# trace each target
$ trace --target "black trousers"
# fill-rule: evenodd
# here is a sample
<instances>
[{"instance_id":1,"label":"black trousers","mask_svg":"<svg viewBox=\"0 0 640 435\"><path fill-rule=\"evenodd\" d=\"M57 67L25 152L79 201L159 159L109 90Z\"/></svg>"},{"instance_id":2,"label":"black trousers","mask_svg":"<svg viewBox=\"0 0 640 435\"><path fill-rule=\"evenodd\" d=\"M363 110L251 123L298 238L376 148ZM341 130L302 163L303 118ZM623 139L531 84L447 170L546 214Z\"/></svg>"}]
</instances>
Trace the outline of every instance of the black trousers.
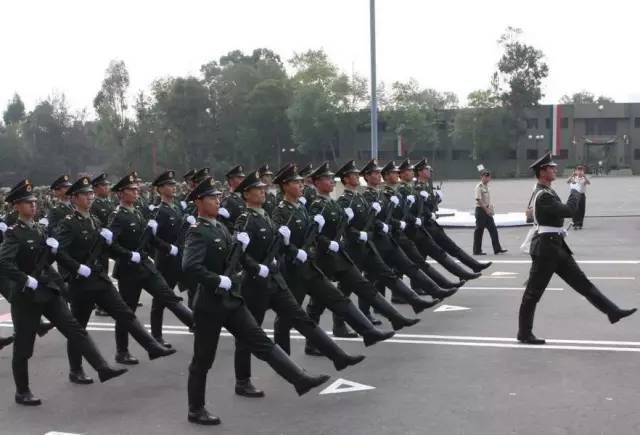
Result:
<instances>
[{"instance_id":1,"label":"black trousers","mask_svg":"<svg viewBox=\"0 0 640 435\"><path fill-rule=\"evenodd\" d=\"M262 324L267 309L273 309L281 320L286 322L306 337L311 335L317 327L315 323L306 313L288 288L283 288L276 284L271 277L264 279L253 276L247 276L243 281L241 290L246 306L258 325ZM241 341L237 341L234 355L236 379L243 380L251 377L251 350Z\"/></svg>"},{"instance_id":2,"label":"black trousers","mask_svg":"<svg viewBox=\"0 0 640 435\"><path fill-rule=\"evenodd\" d=\"M236 339L236 348L241 344L242 348L253 354L261 360L266 360L275 345L260 327L245 305L233 310L227 310L221 307L215 312L204 311L196 309L194 313L195 330L194 334L193 357L189 366L188 391L189 409L194 411L203 407L205 403L206 380L208 372L214 362L221 329L223 325Z\"/></svg>"},{"instance_id":3,"label":"black trousers","mask_svg":"<svg viewBox=\"0 0 640 435\"><path fill-rule=\"evenodd\" d=\"M95 304L97 304L113 318L143 346L147 350L158 345L153 338L140 323L132 310L125 302L112 284L105 279L95 277L88 279L79 278L70 282L69 291L71 302L71 313L82 327L86 328ZM71 372L80 370L82 366L82 352L69 340L67 349Z\"/></svg>"},{"instance_id":4,"label":"black trousers","mask_svg":"<svg viewBox=\"0 0 640 435\"><path fill-rule=\"evenodd\" d=\"M164 305L159 298L153 297L150 312L150 318L151 334L157 338L162 338ZM178 282L175 271L167 270L163 268L158 268L159 273L161 274L167 284L168 288L173 292ZM191 308L190 304L188 308Z\"/></svg>"},{"instance_id":5,"label":"black trousers","mask_svg":"<svg viewBox=\"0 0 640 435\"><path fill-rule=\"evenodd\" d=\"M583 296L595 307L605 314L613 313L619 308L597 289L580 268L570 253L559 247L556 255L531 255L532 263L526 288L523 295L519 313L519 335L525 336L532 332L535 312L537 304L543 295L550 280L554 273L558 274L566 283Z\"/></svg>"},{"instance_id":6,"label":"black trousers","mask_svg":"<svg viewBox=\"0 0 640 435\"><path fill-rule=\"evenodd\" d=\"M122 298L130 309L135 312L143 288L156 299L165 307L175 314L182 323L189 327L193 326L193 316L192 311L181 302L182 299L173 292L162 277L157 271L148 270L145 266L136 270L140 273L133 273L121 276L118 282L119 291ZM116 319L115 333L117 350L117 353L128 352L128 333L127 326Z\"/></svg>"},{"instance_id":7,"label":"black trousers","mask_svg":"<svg viewBox=\"0 0 640 435\"><path fill-rule=\"evenodd\" d=\"M502 249L499 240L497 228L493 216L490 216L482 207L476 207L475 212L476 225L474 233L473 246L473 253L476 254L482 252L482 239L485 228L488 230L491 240L494 253L498 253Z\"/></svg>"},{"instance_id":8,"label":"black trousers","mask_svg":"<svg viewBox=\"0 0 640 435\"><path fill-rule=\"evenodd\" d=\"M578 226L582 227L586 210L586 194L582 193L579 196L578 209L572 220L574 225L574 226Z\"/></svg>"},{"instance_id":9,"label":"black trousers","mask_svg":"<svg viewBox=\"0 0 640 435\"><path fill-rule=\"evenodd\" d=\"M61 296L55 296L44 303L35 303L23 300L14 300L11 306L11 311L14 328L15 339L13 348L12 369L17 392L23 393L29 390L28 361L33 354L34 344L41 316L45 316L87 360L93 368L99 371L107 367L107 363L86 330L80 325L69 310L65 301Z\"/></svg>"},{"instance_id":10,"label":"black trousers","mask_svg":"<svg viewBox=\"0 0 640 435\"><path fill-rule=\"evenodd\" d=\"M301 307L307 294L314 300L326 307L334 313L340 316L345 314L350 301L343 293L335 287L323 273L315 269L315 265L309 264L298 265L288 264L287 271L283 275L297 302ZM290 332L292 325L290 321L286 318L278 315L275 320L274 325L274 340L285 352L290 353Z\"/></svg>"},{"instance_id":11,"label":"black trousers","mask_svg":"<svg viewBox=\"0 0 640 435\"><path fill-rule=\"evenodd\" d=\"M436 223L432 222L426 224L425 228L437 244L444 249L446 253L458 259L465 265L475 271L482 268L482 264L470 256L451 239L446 233L443 228Z\"/></svg>"}]
</instances>

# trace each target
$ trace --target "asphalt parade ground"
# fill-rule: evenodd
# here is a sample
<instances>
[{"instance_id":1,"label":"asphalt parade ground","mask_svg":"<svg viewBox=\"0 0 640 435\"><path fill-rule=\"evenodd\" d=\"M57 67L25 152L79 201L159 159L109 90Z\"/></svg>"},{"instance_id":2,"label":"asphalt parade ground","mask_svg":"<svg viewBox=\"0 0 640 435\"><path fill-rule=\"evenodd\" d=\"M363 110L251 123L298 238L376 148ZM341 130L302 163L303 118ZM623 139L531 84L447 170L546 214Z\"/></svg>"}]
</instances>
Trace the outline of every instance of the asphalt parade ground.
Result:
<instances>
[{"instance_id":1,"label":"asphalt parade ground","mask_svg":"<svg viewBox=\"0 0 640 435\"><path fill-rule=\"evenodd\" d=\"M204 433L273 434L640 434L640 381L637 374L640 363L640 313L611 326L606 317L558 278L554 276L537 310L534 332L548 340L546 346L527 346L516 343L517 313L529 267L529 258L518 250L527 228L500 229L501 242L509 253L493 257L486 233L482 261L495 261L481 278L470 282L446 302L421 314L421 323L401 331L392 339L366 349L359 339L337 339L347 352L366 354L365 362L337 373L328 359L304 355L302 336L293 333L292 358L310 372L331 374L331 381L301 397L263 362L253 358L254 384L267 392L264 399L249 399L234 395L233 339L224 333L207 386L208 410L222 418L221 426L199 427L187 422L186 381L192 346L192 334L166 311L164 336L178 351L175 355L150 362L143 349L130 339L130 352L142 361L123 376L107 383L82 386L69 383L65 340L56 330L37 340L30 368L32 391L43 399L43 405L34 409L14 404L10 346L0 351L0 434L43 434L51 432L78 434L192 434ZM582 231L570 231L567 241L585 272L603 292L623 308L640 307L640 217L587 217ZM640 179L601 179L595 179L588 194L587 215L634 215L639 207L635 193L640 187ZM533 183L529 181L497 182L491 196L499 211L522 211ZM107 358L113 362L115 348L112 318L93 317L88 329ZM473 182L445 183L446 207L461 208L472 202ZM473 229L449 229L447 233L470 252ZM7 301L0 301L0 334L9 335L12 331ZM151 298L143 292L143 307L138 309L139 318L148 326ZM322 319L322 327L331 331L331 317L327 312ZM263 326L271 332L274 317L269 314ZM97 379L97 374L85 363L86 373ZM621 208L606 208L607 203L627 204ZM558 183L561 196L566 197L564 183ZM410 314L408 306L400 306L403 313Z\"/></svg>"}]
</instances>

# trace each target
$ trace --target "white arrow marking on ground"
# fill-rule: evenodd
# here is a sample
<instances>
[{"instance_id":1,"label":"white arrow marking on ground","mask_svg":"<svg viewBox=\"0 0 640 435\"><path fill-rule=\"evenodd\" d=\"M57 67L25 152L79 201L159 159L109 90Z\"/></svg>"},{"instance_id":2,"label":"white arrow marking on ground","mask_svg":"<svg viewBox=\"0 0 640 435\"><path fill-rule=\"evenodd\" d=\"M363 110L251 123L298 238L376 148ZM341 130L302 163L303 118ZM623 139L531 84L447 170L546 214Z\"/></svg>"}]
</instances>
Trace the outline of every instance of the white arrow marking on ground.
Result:
<instances>
[{"instance_id":1,"label":"white arrow marking on ground","mask_svg":"<svg viewBox=\"0 0 640 435\"><path fill-rule=\"evenodd\" d=\"M467 307L448 305L441 305L441 306L434 310L434 312L440 312L459 311L469 310L471 309Z\"/></svg>"},{"instance_id":2,"label":"white arrow marking on ground","mask_svg":"<svg viewBox=\"0 0 640 435\"><path fill-rule=\"evenodd\" d=\"M340 378L335 381L329 386L318 394L321 395L343 393L360 391L369 390L375 389L375 387L366 385L344 379Z\"/></svg>"},{"instance_id":3,"label":"white arrow marking on ground","mask_svg":"<svg viewBox=\"0 0 640 435\"><path fill-rule=\"evenodd\" d=\"M504 272L496 271L491 274L491 276L507 276L518 275L518 273L516 272Z\"/></svg>"}]
</instances>

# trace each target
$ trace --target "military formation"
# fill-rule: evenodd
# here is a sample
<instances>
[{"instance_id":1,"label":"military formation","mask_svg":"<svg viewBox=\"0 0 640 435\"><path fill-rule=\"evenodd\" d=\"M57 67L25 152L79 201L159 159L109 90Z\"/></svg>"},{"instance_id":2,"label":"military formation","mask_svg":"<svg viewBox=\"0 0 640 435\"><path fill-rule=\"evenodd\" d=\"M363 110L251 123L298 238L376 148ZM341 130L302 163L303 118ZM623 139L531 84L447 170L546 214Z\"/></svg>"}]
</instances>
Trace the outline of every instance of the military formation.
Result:
<instances>
[{"instance_id":1,"label":"military formation","mask_svg":"<svg viewBox=\"0 0 640 435\"><path fill-rule=\"evenodd\" d=\"M108 363L85 329L92 312L115 319L116 364L134 366L141 361L128 350L129 334L147 351L150 361L176 353L162 335L164 309L170 310L193 334L194 345L187 383L189 422L205 425L220 424L220 419L207 411L205 395L207 376L213 363L222 326L235 337L235 394L258 399L266 394L252 381L251 354L266 362L301 395L328 381L329 375L308 373L290 358L292 327L306 338L304 353L329 358L337 371L359 364L366 356L348 354L318 324L326 308L333 314L333 337L361 337L365 346L372 346L419 322L421 317L406 317L395 306L406 303L417 315L451 297L468 281L478 278L491 262L478 262L454 242L436 220L444 194L432 181L433 170L426 161L379 164L373 159L360 169L353 160L333 171L328 163L301 168L289 163L274 173L265 165L251 172L239 165L226 172L226 189L211 177L208 168L192 169L181 177L169 169L147 185L133 172L111 185L106 174L74 180L63 174L45 192L23 179L3 197L6 204L0 224L0 291L10 303L15 335L0 339L0 348L14 342L12 363L16 402L23 405L41 405L41 401L31 390L27 366L37 338L55 326L68 340L69 382L87 385L95 381L83 368L83 357L103 382L126 373L128 369ZM151 294L150 333L142 325L136 314L142 289ZM261 329L268 309L276 313L273 341ZM426 262L431 257L457 278L450 280ZM343 194L334 198L336 179L342 184ZM533 336L527 324L521 332L529 342ZM388 320L390 327L383 327L378 315ZM387 289L392 293L390 301L384 296Z\"/></svg>"}]
</instances>

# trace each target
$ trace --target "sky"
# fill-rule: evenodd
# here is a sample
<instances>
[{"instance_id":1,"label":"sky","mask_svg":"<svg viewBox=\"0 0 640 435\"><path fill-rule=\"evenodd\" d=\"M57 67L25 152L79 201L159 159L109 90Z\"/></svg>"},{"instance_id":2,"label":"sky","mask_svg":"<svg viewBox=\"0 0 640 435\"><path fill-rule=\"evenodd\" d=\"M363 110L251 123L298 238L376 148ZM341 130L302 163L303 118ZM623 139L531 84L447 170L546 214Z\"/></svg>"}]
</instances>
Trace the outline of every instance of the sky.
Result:
<instances>
[{"instance_id":1,"label":"sky","mask_svg":"<svg viewBox=\"0 0 640 435\"><path fill-rule=\"evenodd\" d=\"M255 48L267 47L289 60L294 52L323 48L341 70L369 76L369 0L210 0L206 1L90 0L23 0L3 2L0 11L0 111L17 91L29 109L49 95L63 93L72 110L92 109L92 101L99 88L109 61L113 59L125 60L131 78L130 99L140 90L147 90L153 79L170 76L199 75L200 66L237 48L249 53ZM604 94L619 102L640 101L639 58L637 54L637 18L640 12L640 2L618 0L568 2L562 1L376 0L378 80L387 83L416 77L422 86L456 93L464 104L468 92L487 87L500 55L497 40L508 25L523 29L523 40L544 52L550 73L544 84L544 103L556 103L563 95L585 89L597 95Z\"/></svg>"}]
</instances>

